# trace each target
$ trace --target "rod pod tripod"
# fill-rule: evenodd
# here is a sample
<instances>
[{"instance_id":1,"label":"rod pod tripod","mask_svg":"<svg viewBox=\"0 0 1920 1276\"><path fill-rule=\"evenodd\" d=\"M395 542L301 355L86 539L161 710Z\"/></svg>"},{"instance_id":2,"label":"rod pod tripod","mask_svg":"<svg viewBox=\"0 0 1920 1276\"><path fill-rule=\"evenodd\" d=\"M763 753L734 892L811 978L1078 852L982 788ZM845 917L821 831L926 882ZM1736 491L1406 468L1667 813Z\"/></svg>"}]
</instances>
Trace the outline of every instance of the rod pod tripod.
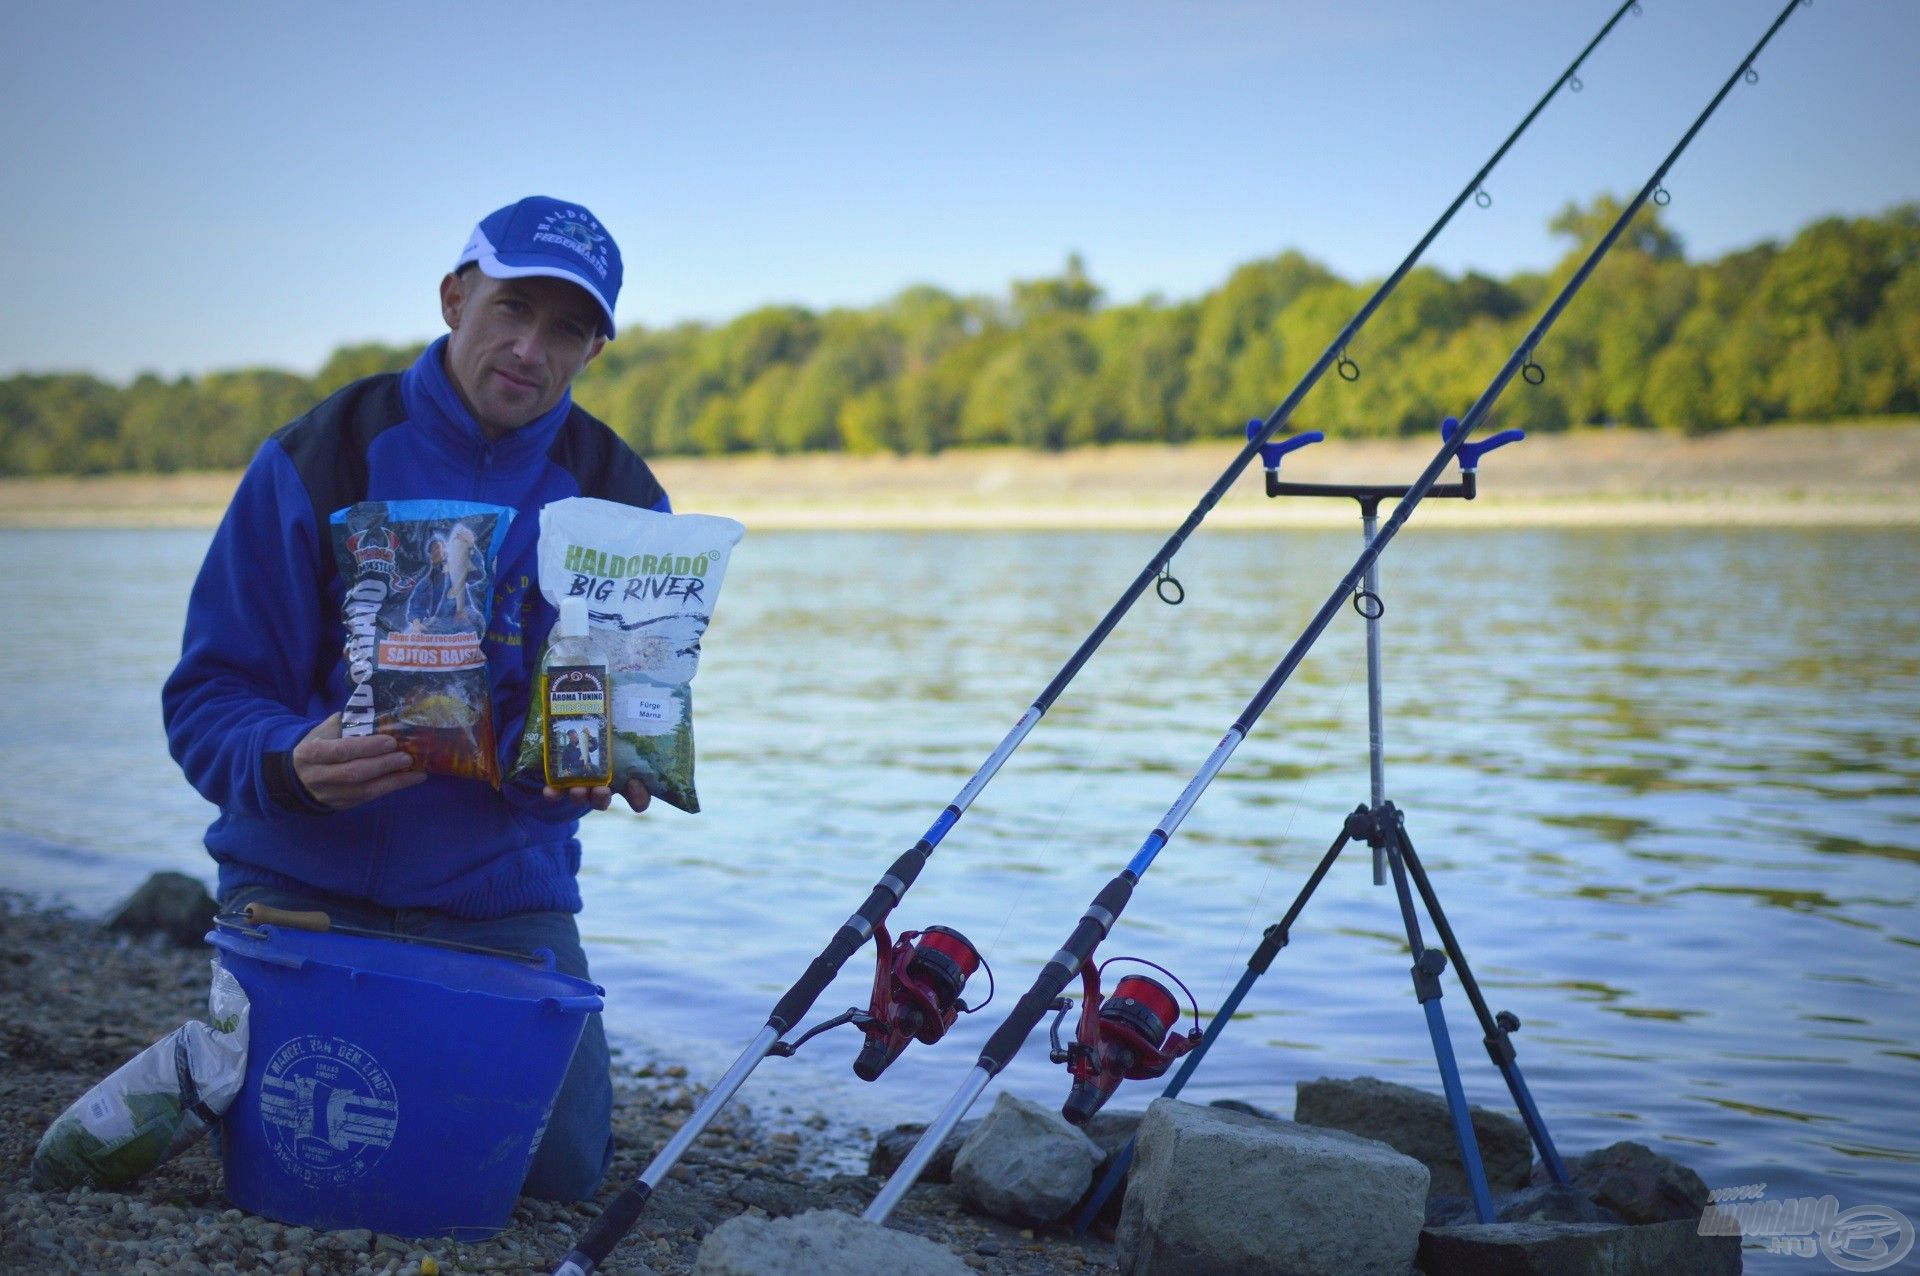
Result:
<instances>
[{"instance_id":1,"label":"rod pod tripod","mask_svg":"<svg viewBox=\"0 0 1920 1276\"><path fill-rule=\"evenodd\" d=\"M1267 927L1243 974L1163 1092L1163 1098L1178 1095L1251 988L1289 941L1291 928L1334 863L1351 843L1363 842L1373 850L1373 884L1382 886L1390 874L1409 944L1415 993L1427 1020L1450 1117L1479 1222L1494 1222L1494 1209L1443 1011L1440 977L1450 962L1482 1027L1489 1056L1501 1072L1545 1166L1556 1183L1568 1183L1567 1173L1520 1071L1510 1037L1521 1025L1509 1011L1491 1013L1406 830L1404 813L1385 796L1380 618L1384 615L1376 557L1369 565L1352 602L1366 624L1369 730L1370 803L1356 807L1280 922ZM1279 479L1280 460L1287 454L1325 438L1315 430L1260 447L1268 496L1343 497L1359 502L1365 546L1371 548L1376 534L1380 501L1406 497L1409 486L1293 483ZM1426 496L1473 500L1477 494L1477 467L1484 453L1526 437L1516 428L1458 448L1461 482L1432 486ZM1075 1220L1075 1234L1084 1234L1128 1171L1135 1147L1131 1139L1113 1161ZM1412 893L1417 892L1442 945L1438 950L1425 945ZM1457 425L1450 419L1441 425L1444 440Z\"/></svg>"}]
</instances>

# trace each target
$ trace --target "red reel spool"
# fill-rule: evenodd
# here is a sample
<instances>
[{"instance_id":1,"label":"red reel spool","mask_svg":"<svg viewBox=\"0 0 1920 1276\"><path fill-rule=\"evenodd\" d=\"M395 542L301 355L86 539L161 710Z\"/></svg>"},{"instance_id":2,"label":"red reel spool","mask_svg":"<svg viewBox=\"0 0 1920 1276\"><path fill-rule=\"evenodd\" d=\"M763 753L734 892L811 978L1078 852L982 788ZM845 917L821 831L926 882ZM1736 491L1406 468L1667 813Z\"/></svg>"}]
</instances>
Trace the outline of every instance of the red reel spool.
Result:
<instances>
[{"instance_id":1,"label":"red reel spool","mask_svg":"<svg viewBox=\"0 0 1920 1276\"><path fill-rule=\"evenodd\" d=\"M1167 988L1149 977L1141 975L1128 975L1120 980L1101 1006L1100 1017L1104 1025L1113 1025L1111 1029L1123 1027L1155 1054L1162 1050L1166 1039L1181 1015L1177 1000ZM1139 1079L1129 1072L1128 1079Z\"/></svg>"},{"instance_id":2,"label":"red reel spool","mask_svg":"<svg viewBox=\"0 0 1920 1276\"><path fill-rule=\"evenodd\" d=\"M1073 1086L1061 1112L1070 1123L1082 1125L1102 1107L1123 1080L1152 1079L1164 1074L1173 1061L1198 1045L1202 1035L1197 1025L1187 1036L1174 1036L1181 1013L1177 997L1161 983L1146 975L1130 974L1120 978L1111 994L1102 999L1099 989L1099 972L1089 963L1083 969L1084 1002L1075 1042L1066 1055ZM1140 961L1136 957L1113 960Z\"/></svg>"},{"instance_id":3,"label":"red reel spool","mask_svg":"<svg viewBox=\"0 0 1920 1276\"><path fill-rule=\"evenodd\" d=\"M943 926L931 926L922 932L906 932L890 944L884 927L876 928L876 976L868 1021L861 1026L865 1041L852 1067L862 1080L875 1080L913 1040L932 1045L941 1039L960 1013L972 1011L960 998L970 977L984 965L976 948L960 932Z\"/></svg>"}]
</instances>

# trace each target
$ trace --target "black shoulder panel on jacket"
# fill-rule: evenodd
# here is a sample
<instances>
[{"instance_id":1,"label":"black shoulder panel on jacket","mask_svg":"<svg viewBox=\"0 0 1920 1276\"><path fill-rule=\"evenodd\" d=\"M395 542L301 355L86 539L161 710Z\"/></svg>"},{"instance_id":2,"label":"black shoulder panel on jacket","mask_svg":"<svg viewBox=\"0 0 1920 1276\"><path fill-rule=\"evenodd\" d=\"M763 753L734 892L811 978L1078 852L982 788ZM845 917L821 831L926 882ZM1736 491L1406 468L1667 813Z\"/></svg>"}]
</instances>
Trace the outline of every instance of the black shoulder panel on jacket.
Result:
<instances>
[{"instance_id":1,"label":"black shoulder panel on jacket","mask_svg":"<svg viewBox=\"0 0 1920 1276\"><path fill-rule=\"evenodd\" d=\"M659 503L664 491L644 461L609 427L576 405L570 412L549 451L549 460L574 475L583 496L594 497L650 509Z\"/></svg>"},{"instance_id":2,"label":"black shoulder panel on jacket","mask_svg":"<svg viewBox=\"0 0 1920 1276\"><path fill-rule=\"evenodd\" d=\"M289 457L312 502L316 528L323 548L328 544L328 519L334 511L365 499L369 481L368 451L376 435L403 422L406 414L398 373L385 373L351 383L272 435Z\"/></svg>"}]
</instances>

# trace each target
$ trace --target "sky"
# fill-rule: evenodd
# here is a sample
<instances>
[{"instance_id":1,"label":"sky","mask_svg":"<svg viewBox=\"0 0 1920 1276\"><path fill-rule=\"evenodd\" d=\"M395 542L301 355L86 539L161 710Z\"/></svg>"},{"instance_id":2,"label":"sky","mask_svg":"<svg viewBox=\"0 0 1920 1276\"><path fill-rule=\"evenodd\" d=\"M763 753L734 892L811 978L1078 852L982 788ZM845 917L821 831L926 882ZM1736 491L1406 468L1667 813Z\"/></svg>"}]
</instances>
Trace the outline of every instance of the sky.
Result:
<instances>
[{"instance_id":1,"label":"sky","mask_svg":"<svg viewBox=\"0 0 1920 1276\"><path fill-rule=\"evenodd\" d=\"M310 373L340 344L426 340L441 330L435 287L479 217L530 192L586 203L622 246L627 270L617 315L624 326L724 320L761 305L867 306L920 282L964 293L1003 293L1010 280L1053 274L1076 251L1112 301L1199 296L1245 261L1296 248L1354 280L1388 273L1612 11L1618 0L1432 0L1095 2L571 4L563 7L467 0L110 3L3 0L8 35L0 49L0 371L89 371L115 380L265 364ZM1671 173L1666 218L1696 259L1791 234L1816 217L1872 215L1920 198L1920 0L1813 0L1798 10ZM1568 249L1546 226L1568 201L1635 192L1777 14L1782 0L1643 0L1582 68L1583 91L1559 96L1488 181L1491 208L1465 207L1425 259L1448 272L1542 269Z\"/></svg>"}]
</instances>

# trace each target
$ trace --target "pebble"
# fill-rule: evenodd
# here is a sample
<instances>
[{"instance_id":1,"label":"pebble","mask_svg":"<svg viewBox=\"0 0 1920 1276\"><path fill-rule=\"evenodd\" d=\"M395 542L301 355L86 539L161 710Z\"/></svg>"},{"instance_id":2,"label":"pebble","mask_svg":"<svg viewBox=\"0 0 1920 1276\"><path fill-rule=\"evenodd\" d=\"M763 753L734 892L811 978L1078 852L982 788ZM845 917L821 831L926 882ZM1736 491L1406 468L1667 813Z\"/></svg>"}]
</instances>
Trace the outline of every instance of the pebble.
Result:
<instances>
[{"instance_id":1,"label":"pebble","mask_svg":"<svg viewBox=\"0 0 1920 1276\"><path fill-rule=\"evenodd\" d=\"M66 1276L227 1276L436 1276L483 1272L546 1273L649 1159L698 1101L686 1066L650 1064L616 1070L616 1161L594 1203L576 1207L522 1200L505 1230L484 1242L416 1241L355 1229L334 1234L249 1215L226 1202L219 1159L204 1140L125 1190L39 1193L26 1189L25 1169L41 1133L88 1086L182 1022L205 1015L208 954L146 943L104 943L96 922L29 905L0 889L0 954L31 952L33 960L0 963L0 1046L8 1084L0 1096L0 1164L17 1168L0 1182L0 1271ZM880 1186L861 1175L817 1176L805 1172L805 1149L855 1137L849 1124L810 1113L788 1114L786 1129L767 1131L736 1101L712 1126L674 1174L671 1207L663 1200L597 1270L597 1276L687 1276L708 1231L748 1208L761 1213L829 1207L858 1212ZM986 1276L1056 1276L1111 1264L1111 1249L1090 1264L1063 1238L1026 1232L1020 1253L1006 1252L950 1193L914 1192L902 1203L893 1220L904 1228L936 1236ZM56 1033L39 1024L85 1025L84 1030Z\"/></svg>"}]
</instances>

